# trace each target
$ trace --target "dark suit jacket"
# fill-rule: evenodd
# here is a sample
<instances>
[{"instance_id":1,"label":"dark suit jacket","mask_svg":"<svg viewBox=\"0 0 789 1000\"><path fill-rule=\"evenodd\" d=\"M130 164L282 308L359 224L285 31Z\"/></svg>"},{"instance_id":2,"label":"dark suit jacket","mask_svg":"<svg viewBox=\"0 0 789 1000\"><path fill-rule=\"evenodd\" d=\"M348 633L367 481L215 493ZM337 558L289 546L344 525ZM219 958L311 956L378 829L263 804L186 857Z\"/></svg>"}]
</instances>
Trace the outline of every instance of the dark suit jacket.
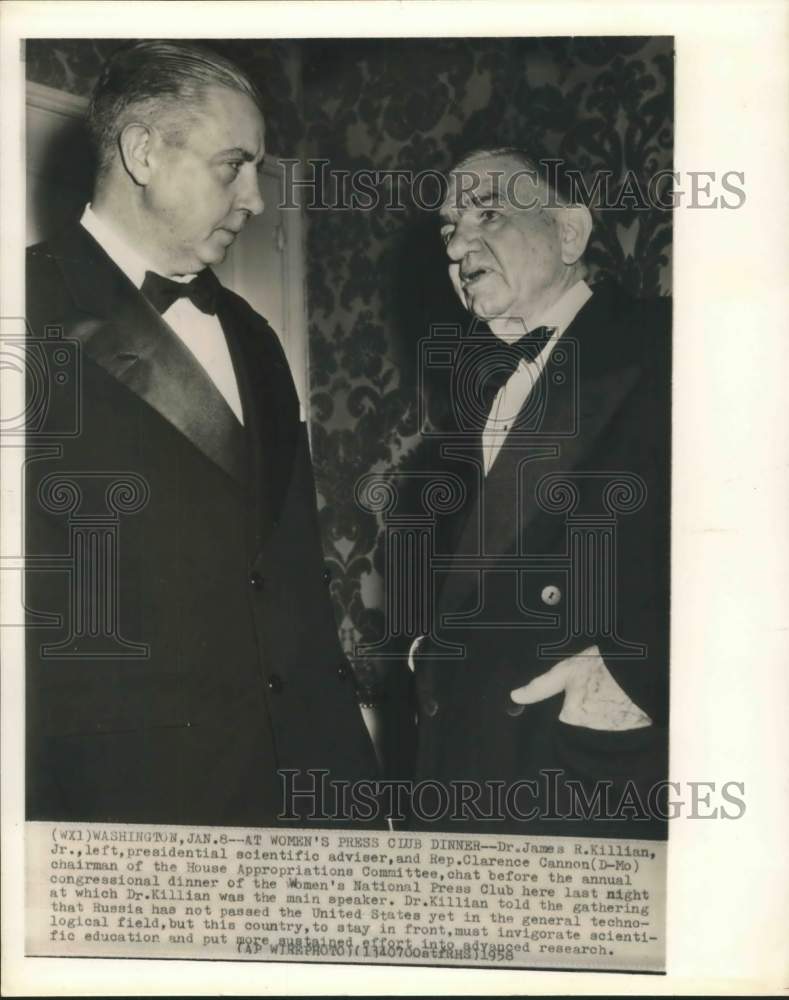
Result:
<instances>
[{"instance_id":1,"label":"dark suit jacket","mask_svg":"<svg viewBox=\"0 0 789 1000\"><path fill-rule=\"evenodd\" d=\"M438 592L433 639L425 644L415 672L418 712L417 778L515 782L537 779L541 796L554 779L540 777L539 771L560 770L557 808L526 791L516 807L526 814L536 804L550 814L566 815L571 805L564 779L579 781L586 795L594 791L594 781L612 781L609 799L616 805L632 780L640 797L665 773L668 682L670 304L632 301L612 285L600 285L562 337L486 478L482 477L479 432L464 446L462 438L444 443L444 461L470 484L469 497L452 545L453 564ZM603 732L559 722L563 693L534 706L516 706L508 695L558 662L597 643L616 682L653 719L652 727L624 732ZM470 822L469 826L495 831L654 835L662 830L660 822L558 822L550 817L542 821ZM461 646L462 656L449 657L441 642ZM483 574L474 558L484 551L488 560Z\"/></svg>"},{"instance_id":2,"label":"dark suit jacket","mask_svg":"<svg viewBox=\"0 0 789 1000\"><path fill-rule=\"evenodd\" d=\"M192 354L82 227L76 225L57 239L29 250L27 308L31 363L43 373L31 394L27 465L27 815L31 819L273 826L282 807L280 769L327 768L330 779L374 778L375 756L355 698L353 678L337 638L318 532L311 462L292 378L277 338L266 322L236 295L223 288L217 313L229 343L245 415L243 429ZM298 811L309 814L312 803L302 799Z\"/></svg>"}]
</instances>

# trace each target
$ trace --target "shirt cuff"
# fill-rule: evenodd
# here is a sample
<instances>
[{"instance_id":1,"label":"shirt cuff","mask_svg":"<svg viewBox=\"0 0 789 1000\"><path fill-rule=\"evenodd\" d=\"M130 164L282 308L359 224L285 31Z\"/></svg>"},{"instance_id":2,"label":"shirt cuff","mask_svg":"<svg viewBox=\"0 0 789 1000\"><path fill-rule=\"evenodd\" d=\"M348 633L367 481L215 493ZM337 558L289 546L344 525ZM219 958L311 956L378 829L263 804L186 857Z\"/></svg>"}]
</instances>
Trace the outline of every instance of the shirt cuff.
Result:
<instances>
[{"instance_id":1,"label":"shirt cuff","mask_svg":"<svg viewBox=\"0 0 789 1000\"><path fill-rule=\"evenodd\" d=\"M417 652L422 641L426 637L423 635L415 638L410 647L408 655L408 666L411 672L415 672L415 668L414 657Z\"/></svg>"}]
</instances>

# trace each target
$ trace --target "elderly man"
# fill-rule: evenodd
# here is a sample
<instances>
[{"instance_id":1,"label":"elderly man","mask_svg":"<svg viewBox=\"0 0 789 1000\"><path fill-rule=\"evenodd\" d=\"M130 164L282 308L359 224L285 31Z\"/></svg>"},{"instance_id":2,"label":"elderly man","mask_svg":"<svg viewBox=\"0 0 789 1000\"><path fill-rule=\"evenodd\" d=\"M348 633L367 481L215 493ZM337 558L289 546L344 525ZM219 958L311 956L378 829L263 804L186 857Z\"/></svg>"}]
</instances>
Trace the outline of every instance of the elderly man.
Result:
<instances>
[{"instance_id":1,"label":"elderly man","mask_svg":"<svg viewBox=\"0 0 789 1000\"><path fill-rule=\"evenodd\" d=\"M665 304L632 301L612 284L588 285L584 256L593 223L587 208L556 188L522 150L505 148L473 152L452 170L440 223L452 284L464 307L490 331L467 339L457 354L453 395L456 423L443 446L443 459L470 487L452 546L452 557L436 599L434 633L411 647L418 699L417 777L455 787L451 796L423 794L415 819L454 830L459 823L486 831L654 835L662 830L654 784L664 777L668 655L668 573L669 315Z\"/></svg>"},{"instance_id":2,"label":"elderly man","mask_svg":"<svg viewBox=\"0 0 789 1000\"><path fill-rule=\"evenodd\" d=\"M282 770L326 769L331 780L373 779L375 757L355 697L351 672L339 645L326 584L306 431L290 372L275 333L245 301L221 286L209 266L221 261L248 219L264 210L256 175L264 156L264 126L258 93L247 76L208 48L148 40L120 50L107 63L95 87L88 122L99 160L94 195L78 223L29 252L27 317L34 339L56 332L79 351L79 428L75 435L55 392L41 432L50 447L31 451L27 478L28 629L27 816L32 819L272 826L283 811L295 823L300 810L324 823L313 799L283 803ZM52 557L65 558L67 573L37 572Z\"/></svg>"}]
</instances>

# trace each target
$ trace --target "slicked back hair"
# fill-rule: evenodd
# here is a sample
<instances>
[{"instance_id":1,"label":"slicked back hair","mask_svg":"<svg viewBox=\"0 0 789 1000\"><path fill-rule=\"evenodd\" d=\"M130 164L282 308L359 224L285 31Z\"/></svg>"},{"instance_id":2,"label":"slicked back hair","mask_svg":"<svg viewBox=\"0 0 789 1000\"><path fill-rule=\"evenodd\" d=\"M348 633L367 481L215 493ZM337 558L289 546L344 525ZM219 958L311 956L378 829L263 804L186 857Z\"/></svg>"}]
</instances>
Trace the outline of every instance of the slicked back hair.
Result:
<instances>
[{"instance_id":1,"label":"slicked back hair","mask_svg":"<svg viewBox=\"0 0 789 1000\"><path fill-rule=\"evenodd\" d=\"M177 41L145 40L122 47L112 55L105 65L94 88L88 113L87 124L95 148L98 176L106 173L118 148L118 139L125 126L134 121L169 126L171 140L177 141L204 100L206 88L225 87L247 95L262 112L262 99L259 91L250 78L226 58L202 45Z\"/></svg>"}]
</instances>

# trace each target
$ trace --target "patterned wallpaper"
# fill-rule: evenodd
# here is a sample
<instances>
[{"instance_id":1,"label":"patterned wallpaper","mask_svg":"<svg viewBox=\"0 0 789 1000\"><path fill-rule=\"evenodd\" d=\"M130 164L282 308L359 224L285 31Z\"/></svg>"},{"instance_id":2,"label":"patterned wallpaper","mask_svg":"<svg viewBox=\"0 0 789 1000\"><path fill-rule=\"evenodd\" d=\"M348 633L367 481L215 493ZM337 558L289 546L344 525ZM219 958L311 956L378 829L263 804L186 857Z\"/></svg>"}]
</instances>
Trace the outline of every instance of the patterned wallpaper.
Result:
<instances>
[{"instance_id":1,"label":"patterned wallpaper","mask_svg":"<svg viewBox=\"0 0 789 1000\"><path fill-rule=\"evenodd\" d=\"M267 104L267 146L281 155L330 161L324 171L447 169L458 155L474 146L514 144L528 148L534 157L566 158L590 180L598 170L609 169L619 186L628 170L644 185L657 169L672 168L673 40L617 37L605 39L449 39L276 41L223 41L215 45L258 78ZM382 526L377 515L362 512L354 500L354 486L365 472L421 469L426 460L419 433L416 361L419 339L427 334L431 322L464 321L449 286L433 213L417 206L407 182L398 188L400 208L386 208L384 197L370 210L315 209L307 211L307 256L312 438L326 555L333 567L332 593L342 641L350 653L357 642L374 642L383 632ZM670 293L671 218L668 212L639 210L634 198L623 198L621 208L598 213L589 259L593 274L613 274L637 296ZM30 79L86 95L103 60L118 41L29 41L26 68ZM366 697L374 699L385 681L386 663L360 659L356 669ZM333 184L317 185L329 205L337 198ZM421 197L433 197L426 185Z\"/></svg>"}]
</instances>

